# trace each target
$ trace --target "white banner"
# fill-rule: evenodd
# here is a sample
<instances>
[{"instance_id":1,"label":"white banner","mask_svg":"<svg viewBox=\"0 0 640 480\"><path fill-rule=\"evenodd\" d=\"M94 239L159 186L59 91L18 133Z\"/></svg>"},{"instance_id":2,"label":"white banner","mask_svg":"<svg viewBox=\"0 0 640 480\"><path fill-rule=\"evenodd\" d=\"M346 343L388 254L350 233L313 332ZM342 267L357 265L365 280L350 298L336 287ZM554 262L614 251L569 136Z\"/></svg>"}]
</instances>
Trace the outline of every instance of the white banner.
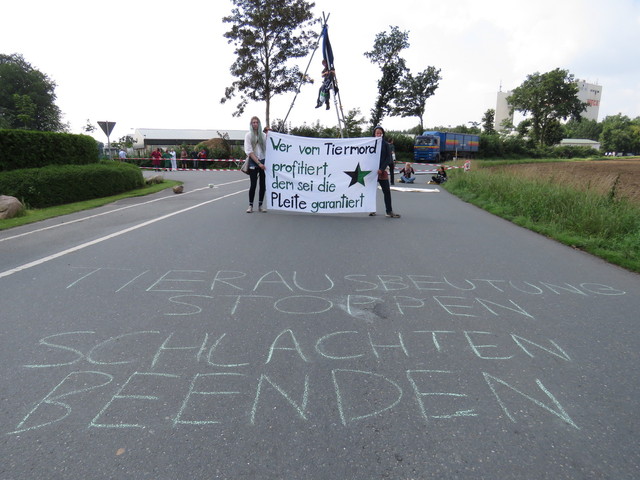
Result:
<instances>
[{"instance_id":1,"label":"white banner","mask_svg":"<svg viewBox=\"0 0 640 480\"><path fill-rule=\"evenodd\" d=\"M271 210L284 210L309 213L331 213L374 212L376 208L377 173L380 156L380 138L372 137L348 139L309 138L269 132L267 136L266 165L267 208Z\"/></svg>"}]
</instances>

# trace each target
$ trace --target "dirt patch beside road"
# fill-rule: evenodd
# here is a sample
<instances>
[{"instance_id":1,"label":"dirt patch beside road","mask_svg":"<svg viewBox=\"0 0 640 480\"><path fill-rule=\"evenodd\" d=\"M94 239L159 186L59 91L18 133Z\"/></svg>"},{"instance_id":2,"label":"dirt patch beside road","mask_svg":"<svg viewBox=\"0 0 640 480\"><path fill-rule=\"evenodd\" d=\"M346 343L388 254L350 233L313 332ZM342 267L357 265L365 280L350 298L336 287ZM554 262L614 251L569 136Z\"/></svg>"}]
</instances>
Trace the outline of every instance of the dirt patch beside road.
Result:
<instances>
[{"instance_id":1,"label":"dirt patch beside road","mask_svg":"<svg viewBox=\"0 0 640 480\"><path fill-rule=\"evenodd\" d=\"M503 171L530 178L543 178L554 182L566 184L578 189L589 190L604 194L611 192L615 184L615 194L617 198L625 197L640 205L640 158L627 159L606 160L598 161L584 161L511 165L495 167Z\"/></svg>"}]
</instances>

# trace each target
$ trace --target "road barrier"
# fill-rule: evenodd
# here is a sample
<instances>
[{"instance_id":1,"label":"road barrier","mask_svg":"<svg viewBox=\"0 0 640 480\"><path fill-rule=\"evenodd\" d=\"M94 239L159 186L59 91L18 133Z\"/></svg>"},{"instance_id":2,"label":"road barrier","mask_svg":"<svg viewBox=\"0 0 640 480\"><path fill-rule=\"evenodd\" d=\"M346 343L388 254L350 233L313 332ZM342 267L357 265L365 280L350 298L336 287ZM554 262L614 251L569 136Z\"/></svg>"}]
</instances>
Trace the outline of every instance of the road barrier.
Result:
<instances>
[{"instance_id":1,"label":"road barrier","mask_svg":"<svg viewBox=\"0 0 640 480\"><path fill-rule=\"evenodd\" d=\"M175 170L166 164L171 163L171 159L161 158L159 166L149 165L148 163L153 161L154 159L150 157L143 157L139 158L130 158L120 159L120 161L131 163L137 165L143 170L178 171L237 171L245 161L244 159L214 159L190 158L186 159L178 158L174 161L178 166ZM209 163L213 165L215 162L233 164L235 168L199 168L200 165ZM190 168L184 167L180 167L181 164L194 165Z\"/></svg>"},{"instance_id":2,"label":"road barrier","mask_svg":"<svg viewBox=\"0 0 640 480\"><path fill-rule=\"evenodd\" d=\"M175 169L165 166L167 162L172 161L163 158L161 161L161 166L155 167L152 165L139 165L141 169L146 170L173 171L238 171L246 159L184 159L176 158L177 165L185 163L194 165L204 163L232 163L235 168L204 168L190 167L192 168L178 167ZM424 174L433 172L436 168L443 167L447 170L463 168L467 171L467 163L463 166L454 166L439 164L413 163L413 167L435 167L434 169L422 170L416 170L416 174ZM130 158L120 159L120 161L136 164L151 162L153 158L141 157L143 158ZM405 162L395 162L404 166ZM400 169L396 168L394 172L398 173Z\"/></svg>"}]
</instances>

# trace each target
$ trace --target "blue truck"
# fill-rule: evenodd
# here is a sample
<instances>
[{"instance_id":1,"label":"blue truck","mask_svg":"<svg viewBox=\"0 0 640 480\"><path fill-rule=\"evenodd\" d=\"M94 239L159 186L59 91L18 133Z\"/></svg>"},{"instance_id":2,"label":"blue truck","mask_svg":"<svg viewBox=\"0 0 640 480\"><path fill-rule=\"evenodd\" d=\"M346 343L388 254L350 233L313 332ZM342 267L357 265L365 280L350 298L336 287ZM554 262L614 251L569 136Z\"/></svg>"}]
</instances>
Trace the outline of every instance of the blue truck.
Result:
<instances>
[{"instance_id":1,"label":"blue truck","mask_svg":"<svg viewBox=\"0 0 640 480\"><path fill-rule=\"evenodd\" d=\"M453 159L455 157L474 157L478 151L480 138L476 135L447 132L429 131L425 131L422 135L418 135L415 139L414 148L414 161L421 163L438 163Z\"/></svg>"}]
</instances>

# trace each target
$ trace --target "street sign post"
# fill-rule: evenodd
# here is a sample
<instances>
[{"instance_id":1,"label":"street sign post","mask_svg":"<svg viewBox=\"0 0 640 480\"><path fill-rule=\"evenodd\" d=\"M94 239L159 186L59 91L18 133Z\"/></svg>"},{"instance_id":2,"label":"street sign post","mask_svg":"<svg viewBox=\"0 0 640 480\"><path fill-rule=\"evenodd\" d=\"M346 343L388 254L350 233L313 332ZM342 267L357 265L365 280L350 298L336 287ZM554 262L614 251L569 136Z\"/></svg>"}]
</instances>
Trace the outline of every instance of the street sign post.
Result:
<instances>
[{"instance_id":1,"label":"street sign post","mask_svg":"<svg viewBox=\"0 0 640 480\"><path fill-rule=\"evenodd\" d=\"M108 144L107 143L109 159L110 157L111 159L110 137L110 135L116 123L115 122L103 121L97 121L98 124L106 135Z\"/></svg>"}]
</instances>

